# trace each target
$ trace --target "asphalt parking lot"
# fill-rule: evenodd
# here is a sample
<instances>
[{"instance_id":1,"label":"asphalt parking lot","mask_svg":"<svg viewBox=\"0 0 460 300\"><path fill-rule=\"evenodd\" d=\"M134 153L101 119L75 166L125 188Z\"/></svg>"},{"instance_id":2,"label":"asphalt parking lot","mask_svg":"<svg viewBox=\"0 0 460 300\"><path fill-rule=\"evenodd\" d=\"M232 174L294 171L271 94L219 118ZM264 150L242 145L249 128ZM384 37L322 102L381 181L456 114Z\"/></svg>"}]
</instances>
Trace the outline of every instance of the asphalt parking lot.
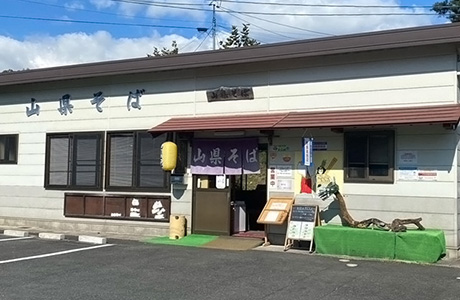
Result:
<instances>
[{"instance_id":1,"label":"asphalt parking lot","mask_svg":"<svg viewBox=\"0 0 460 300\"><path fill-rule=\"evenodd\" d=\"M351 268L337 258L306 254L262 251L234 251L148 244L130 241L121 241L100 245L89 244L71 240L44 240L37 237L23 238L0 235L0 300L26 299L213 299L399 299L460 299L460 269L456 268L414 264L360 260L353 261L357 266Z\"/></svg>"}]
</instances>

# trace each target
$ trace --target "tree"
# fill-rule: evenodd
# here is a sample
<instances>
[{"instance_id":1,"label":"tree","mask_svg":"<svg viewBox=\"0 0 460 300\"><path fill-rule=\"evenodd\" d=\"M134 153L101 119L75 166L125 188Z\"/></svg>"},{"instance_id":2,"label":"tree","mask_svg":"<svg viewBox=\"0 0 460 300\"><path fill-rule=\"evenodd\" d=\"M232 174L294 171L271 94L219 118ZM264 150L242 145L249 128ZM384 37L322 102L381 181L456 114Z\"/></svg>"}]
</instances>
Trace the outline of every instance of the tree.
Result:
<instances>
[{"instance_id":1,"label":"tree","mask_svg":"<svg viewBox=\"0 0 460 300\"><path fill-rule=\"evenodd\" d=\"M259 44L261 43L254 39L249 37L249 25L251 24L243 24L243 27L241 37L241 42L243 47L250 46L261 45Z\"/></svg>"},{"instance_id":2,"label":"tree","mask_svg":"<svg viewBox=\"0 0 460 300\"><path fill-rule=\"evenodd\" d=\"M220 41L220 45L221 49L244 47L259 45L261 43L256 40L250 37L249 34L249 25L251 24L243 24L243 28L240 32L236 26L232 26L232 30L230 36L224 41Z\"/></svg>"},{"instance_id":3,"label":"tree","mask_svg":"<svg viewBox=\"0 0 460 300\"><path fill-rule=\"evenodd\" d=\"M433 4L433 6L431 10L436 12L439 16L444 16L453 22L459 22L460 20L460 0L446 0L438 2L437 2Z\"/></svg>"},{"instance_id":4,"label":"tree","mask_svg":"<svg viewBox=\"0 0 460 300\"><path fill-rule=\"evenodd\" d=\"M30 69L28 68L20 70L6 69L1 72L2 73L11 73L16 72L27 71Z\"/></svg>"},{"instance_id":5,"label":"tree","mask_svg":"<svg viewBox=\"0 0 460 300\"><path fill-rule=\"evenodd\" d=\"M232 26L232 31L229 37L224 42L220 40L220 49L236 48L260 45L260 42L254 39L249 36L250 33L249 28L250 24L243 24L243 29L242 27L241 33L237 27L238 26ZM164 47L161 49L156 48L155 46L152 54L147 54L148 57L169 56L179 54L178 46L176 41L172 41L171 50Z\"/></svg>"},{"instance_id":6,"label":"tree","mask_svg":"<svg viewBox=\"0 0 460 300\"><path fill-rule=\"evenodd\" d=\"M171 44L172 49L168 49L164 47L161 50L156 47L155 46L152 54L147 54L148 57L152 57L165 56L175 55L179 53L179 51L178 46L176 41L172 41L172 46Z\"/></svg>"}]
</instances>

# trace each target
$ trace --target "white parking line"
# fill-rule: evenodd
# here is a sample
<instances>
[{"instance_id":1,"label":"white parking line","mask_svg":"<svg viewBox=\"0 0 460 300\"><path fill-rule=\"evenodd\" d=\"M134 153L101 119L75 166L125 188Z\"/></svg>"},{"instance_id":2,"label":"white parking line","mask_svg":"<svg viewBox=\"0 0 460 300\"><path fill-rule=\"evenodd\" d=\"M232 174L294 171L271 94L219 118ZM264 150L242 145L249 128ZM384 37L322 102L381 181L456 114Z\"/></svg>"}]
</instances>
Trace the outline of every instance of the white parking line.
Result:
<instances>
[{"instance_id":1,"label":"white parking line","mask_svg":"<svg viewBox=\"0 0 460 300\"><path fill-rule=\"evenodd\" d=\"M105 247L112 246L115 244L104 244L102 245L98 245L89 247L73 249L51 253L44 254L32 256L18 258L0 261L0 264L3 264L15 262L29 260L48 257L66 254L82 251L95 249Z\"/></svg>"},{"instance_id":2,"label":"white parking line","mask_svg":"<svg viewBox=\"0 0 460 300\"><path fill-rule=\"evenodd\" d=\"M16 237L18 238L14 237L16 238L10 238L0 239L0 242L11 241L15 240L30 239L34 237Z\"/></svg>"}]
</instances>

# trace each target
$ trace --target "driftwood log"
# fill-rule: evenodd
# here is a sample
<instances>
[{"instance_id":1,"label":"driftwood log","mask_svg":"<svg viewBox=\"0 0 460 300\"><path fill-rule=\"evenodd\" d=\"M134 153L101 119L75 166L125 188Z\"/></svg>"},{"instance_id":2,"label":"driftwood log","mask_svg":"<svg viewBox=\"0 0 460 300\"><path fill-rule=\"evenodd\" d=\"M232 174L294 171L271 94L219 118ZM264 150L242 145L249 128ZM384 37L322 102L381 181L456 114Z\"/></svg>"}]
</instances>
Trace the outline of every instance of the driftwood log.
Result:
<instances>
[{"instance_id":1,"label":"driftwood log","mask_svg":"<svg viewBox=\"0 0 460 300\"><path fill-rule=\"evenodd\" d=\"M347 208L343 197L339 191L339 188L337 184L331 181L324 190L319 193L320 198L324 200L331 196L331 195L335 195L339 204L340 210L340 215L345 224L350 227L357 228L367 228L370 226L376 227L385 230L396 232L404 232L408 229L405 225L409 224L413 224L417 226L420 231L425 229L421 224L422 218L410 219L395 219L390 223L383 222L379 219L375 218L366 219L361 221L356 221L349 213Z\"/></svg>"}]
</instances>

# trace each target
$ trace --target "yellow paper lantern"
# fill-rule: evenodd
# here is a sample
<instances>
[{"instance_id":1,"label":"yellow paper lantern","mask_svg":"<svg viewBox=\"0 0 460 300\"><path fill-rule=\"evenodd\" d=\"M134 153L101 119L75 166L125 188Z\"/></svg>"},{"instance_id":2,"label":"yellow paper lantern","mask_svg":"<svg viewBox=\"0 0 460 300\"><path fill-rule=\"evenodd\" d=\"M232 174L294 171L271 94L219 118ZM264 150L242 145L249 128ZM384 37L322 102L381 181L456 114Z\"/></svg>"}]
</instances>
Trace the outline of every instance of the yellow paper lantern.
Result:
<instances>
[{"instance_id":1,"label":"yellow paper lantern","mask_svg":"<svg viewBox=\"0 0 460 300\"><path fill-rule=\"evenodd\" d=\"M166 171L170 171L174 169L176 167L177 161L177 146L174 142L166 141L168 142L164 142L161 146L161 163L162 169Z\"/></svg>"}]
</instances>

